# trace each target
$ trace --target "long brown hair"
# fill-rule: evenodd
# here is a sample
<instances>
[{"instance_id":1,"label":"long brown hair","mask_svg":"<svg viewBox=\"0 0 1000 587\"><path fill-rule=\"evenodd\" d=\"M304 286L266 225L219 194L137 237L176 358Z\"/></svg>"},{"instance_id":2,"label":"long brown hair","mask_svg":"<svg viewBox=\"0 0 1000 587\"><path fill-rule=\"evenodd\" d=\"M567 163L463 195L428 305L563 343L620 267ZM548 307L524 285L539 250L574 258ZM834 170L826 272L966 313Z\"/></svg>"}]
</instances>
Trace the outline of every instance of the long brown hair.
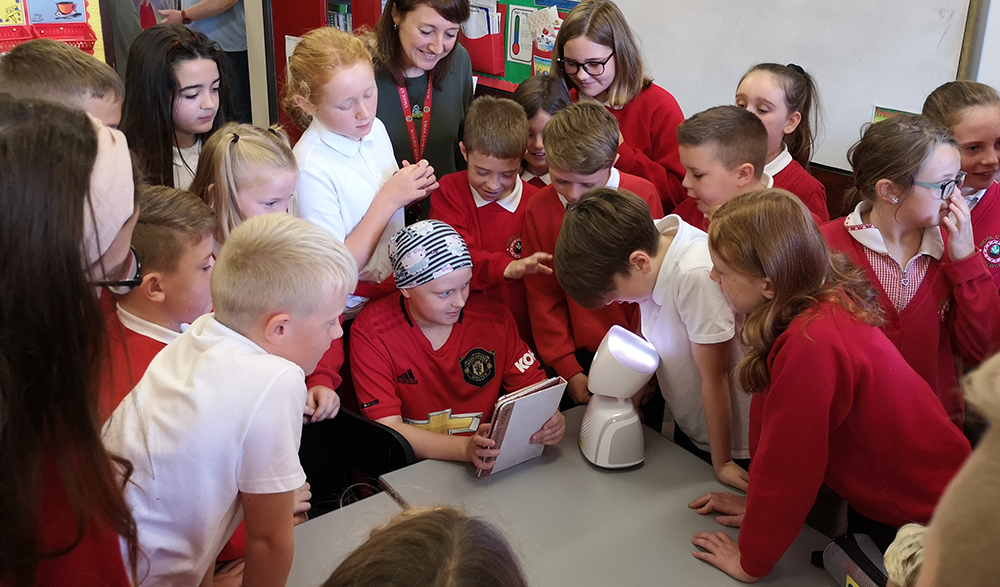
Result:
<instances>
[{"instance_id":1,"label":"long brown hair","mask_svg":"<svg viewBox=\"0 0 1000 587\"><path fill-rule=\"evenodd\" d=\"M435 508L406 510L385 526L374 530L369 539L342 562L322 587L527 587L527 582L511 546L498 530L483 520L471 517L449 506Z\"/></svg>"},{"instance_id":2,"label":"long brown hair","mask_svg":"<svg viewBox=\"0 0 1000 587\"><path fill-rule=\"evenodd\" d=\"M791 193L778 189L765 189L751 192L733 199L716 210L709 228L709 244L712 251L734 270L754 278L768 278L773 282L774 297L745 316L741 339L750 349L738 368L739 382L746 392L763 392L771 382L767 359L773 344L795 318L814 307L819 301L831 301L840 305L861 321L873 325L881 323L881 311L874 291L865 275L843 255L831 253L808 209Z\"/></svg>"},{"instance_id":3,"label":"long brown hair","mask_svg":"<svg viewBox=\"0 0 1000 587\"><path fill-rule=\"evenodd\" d=\"M876 184L883 179L888 179L901 188L905 193L914 186L915 176L923 163L938 144L946 144L958 147L957 143L944 127L926 116L901 114L894 117L868 126L861 139L850 148L847 155L853 170L854 185L845 194L845 203L851 208L863 200L873 201L876 197Z\"/></svg>"},{"instance_id":4,"label":"long brown hair","mask_svg":"<svg viewBox=\"0 0 1000 587\"><path fill-rule=\"evenodd\" d=\"M375 28L375 67L386 70L398 86L406 85L407 81L404 75L403 52L397 28L393 19L393 10L402 17L423 4L431 6L440 16L457 25L469 19L471 11L469 0L386 0L381 17ZM431 73L431 77L435 89L441 89L441 83L450 71L455 52L455 48L438 61Z\"/></svg>"},{"instance_id":5,"label":"long brown hair","mask_svg":"<svg viewBox=\"0 0 1000 587\"><path fill-rule=\"evenodd\" d=\"M789 113L799 112L801 116L800 122L794 131L785 137L784 141L793 159L808 170L815 141L815 131L819 126L819 97L815 79L800 66L793 64L783 65L775 63L760 63L748 70L740 80L740 85L749 74L759 71L769 72L783 92L785 105Z\"/></svg>"},{"instance_id":6,"label":"long brown hair","mask_svg":"<svg viewBox=\"0 0 1000 587\"><path fill-rule=\"evenodd\" d=\"M136 525L124 498L124 485L131 472L130 462L110 456L104 449L99 430L97 404L104 343L103 319L94 291L85 274L82 246L86 207L91 207L88 188L97 153L97 140L92 124L85 114L56 104L31 100L16 101L0 93L0 207L5 211L0 216L0 579L18 586L32 584L40 560L68 552L78 545L89 525L106 525L126 539L135 578ZM43 467L49 462L55 463L71 508L76 530L72 543L58 545L56 552L42 550L38 526Z\"/></svg>"},{"instance_id":7,"label":"long brown hair","mask_svg":"<svg viewBox=\"0 0 1000 587\"><path fill-rule=\"evenodd\" d=\"M565 43L572 39L583 36L595 43L611 48L614 52L615 77L608 89L608 103L613 107L621 107L635 98L640 92L651 84L652 80L646 73L638 42L622 12L615 3L609 0L590 0L576 5L569 13L563 23L558 34L552 56L553 64L563 56ZM574 87L572 79L558 66L556 71L568 87Z\"/></svg>"}]
</instances>

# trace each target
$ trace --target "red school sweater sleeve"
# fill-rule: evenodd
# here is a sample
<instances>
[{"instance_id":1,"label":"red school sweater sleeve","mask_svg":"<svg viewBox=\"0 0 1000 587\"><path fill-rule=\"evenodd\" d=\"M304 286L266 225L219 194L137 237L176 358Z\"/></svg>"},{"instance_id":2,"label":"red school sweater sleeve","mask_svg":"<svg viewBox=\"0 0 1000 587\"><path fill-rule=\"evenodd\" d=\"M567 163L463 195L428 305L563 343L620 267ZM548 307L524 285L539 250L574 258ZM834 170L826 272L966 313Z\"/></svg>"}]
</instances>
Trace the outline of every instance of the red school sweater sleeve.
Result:
<instances>
[{"instance_id":1,"label":"red school sweater sleeve","mask_svg":"<svg viewBox=\"0 0 1000 587\"><path fill-rule=\"evenodd\" d=\"M620 188L631 192L643 199L646 203L654 220L664 217L664 208L661 202L655 186L649 181L641 177L622 172L619 184Z\"/></svg>"},{"instance_id":2,"label":"red school sweater sleeve","mask_svg":"<svg viewBox=\"0 0 1000 587\"><path fill-rule=\"evenodd\" d=\"M322 357L313 372L305 377L306 389L317 386L323 386L335 390L339 388L343 380L340 371L345 361L343 337L334 340L329 348Z\"/></svg>"},{"instance_id":3,"label":"red school sweater sleeve","mask_svg":"<svg viewBox=\"0 0 1000 587\"><path fill-rule=\"evenodd\" d=\"M978 251L969 257L960 261L943 263L943 271L953 285L955 309L949 316L951 332L959 353L967 360L977 364L997 352L1000 341L1000 297L981 254Z\"/></svg>"},{"instance_id":4,"label":"red school sweater sleeve","mask_svg":"<svg viewBox=\"0 0 1000 587\"><path fill-rule=\"evenodd\" d=\"M684 171L680 161L677 137L677 128L685 120L682 110L674 97L661 87L652 84L621 109L610 111L618 121L624 142L619 146L619 159L616 165L620 170L642 177L653 183L659 194L664 210L671 209L685 199L686 191L682 185Z\"/></svg>"},{"instance_id":5,"label":"red school sweater sleeve","mask_svg":"<svg viewBox=\"0 0 1000 587\"><path fill-rule=\"evenodd\" d=\"M559 284L555 276L537 273L524 276L530 322L535 343L544 362L555 370L557 374L566 379L584 371L574 356L575 346L566 294ZM522 241L522 255L527 256L539 251L552 253L565 211L553 187L549 186L536 194L529 203L525 213Z\"/></svg>"},{"instance_id":6,"label":"red school sweater sleeve","mask_svg":"<svg viewBox=\"0 0 1000 587\"><path fill-rule=\"evenodd\" d=\"M431 195L429 217L442 221L453 227L466 242L473 264L473 275L470 287L475 291L482 291L493 285L504 281L504 272L511 259L505 252L491 252L484 249L480 240L480 229L476 213L476 207L468 180L468 171L462 171L444 176L441 180L439 189Z\"/></svg>"},{"instance_id":7,"label":"red school sweater sleeve","mask_svg":"<svg viewBox=\"0 0 1000 587\"><path fill-rule=\"evenodd\" d=\"M742 569L754 577L766 576L799 534L824 478L828 463L830 434L844 419L850 407L850 396L837 391L854 389L854 366L848 347L836 325L820 316L803 326L802 318L797 319L777 340L769 355L771 384L763 394L755 395L752 401L750 433L753 465L747 499L747 510L740 530L739 541Z\"/></svg>"}]
</instances>

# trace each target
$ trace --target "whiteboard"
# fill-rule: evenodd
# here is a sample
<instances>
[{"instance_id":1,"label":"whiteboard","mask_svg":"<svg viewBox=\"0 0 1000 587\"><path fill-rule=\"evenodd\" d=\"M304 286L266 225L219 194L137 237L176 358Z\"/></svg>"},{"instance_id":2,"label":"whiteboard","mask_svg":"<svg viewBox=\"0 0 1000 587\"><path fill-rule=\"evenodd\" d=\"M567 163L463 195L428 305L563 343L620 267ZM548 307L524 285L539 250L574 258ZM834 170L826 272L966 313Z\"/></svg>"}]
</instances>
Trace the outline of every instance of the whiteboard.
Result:
<instances>
[{"instance_id":1,"label":"whiteboard","mask_svg":"<svg viewBox=\"0 0 1000 587\"><path fill-rule=\"evenodd\" d=\"M871 121L875 105L918 113L927 94L941 84L956 79L970 0L636 0L616 0L641 43L645 61L655 82L676 96L686 117L715 105L732 103L741 74L757 62L797 63L816 78L822 103L821 126L813 159L817 163L849 170L845 152L859 138L862 125Z\"/></svg>"}]
</instances>

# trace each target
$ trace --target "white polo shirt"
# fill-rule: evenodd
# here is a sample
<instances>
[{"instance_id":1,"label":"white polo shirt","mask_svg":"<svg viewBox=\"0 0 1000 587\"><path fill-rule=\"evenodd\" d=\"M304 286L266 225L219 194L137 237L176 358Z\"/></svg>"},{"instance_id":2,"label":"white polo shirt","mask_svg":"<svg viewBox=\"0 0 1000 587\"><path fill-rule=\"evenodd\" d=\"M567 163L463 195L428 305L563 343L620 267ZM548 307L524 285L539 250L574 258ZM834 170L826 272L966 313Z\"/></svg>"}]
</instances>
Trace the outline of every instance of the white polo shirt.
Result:
<instances>
[{"instance_id":1,"label":"white polo shirt","mask_svg":"<svg viewBox=\"0 0 1000 587\"><path fill-rule=\"evenodd\" d=\"M299 217L325 229L342 242L356 227L367 212L379 189L398 169L391 142L383 123L376 118L369 134L359 141L334 133L315 118L293 150L300 169L296 192ZM360 272L360 280L371 283L380 283L393 272L388 256L388 246L390 237L405 225L403 209L399 209L390 219L369 261ZM352 308L364 302L365 298L349 296L347 307Z\"/></svg>"},{"instance_id":2,"label":"white polo shirt","mask_svg":"<svg viewBox=\"0 0 1000 587\"><path fill-rule=\"evenodd\" d=\"M104 442L109 451L127 457L135 468L125 495L137 524L140 549L139 576L145 585L198 585L243 517L238 493L270 494L295 490L306 481L298 456L306 389L302 369L289 361L267 353L260 346L218 322L212 313L201 317L155 357L137 386L126 396L104 427ZM124 541L121 548L126 562L128 555Z\"/></svg>"},{"instance_id":3,"label":"white polo shirt","mask_svg":"<svg viewBox=\"0 0 1000 587\"><path fill-rule=\"evenodd\" d=\"M656 373L667 406L679 426L698 448L709 452L709 438L702 401L700 375L691 352L691 343L712 344L730 341L730 387L732 422L732 458L742 459L749 458L749 418L750 396L742 392L734 375L734 368L745 355L745 350L740 342L734 313L718 285L709 277L712 266L706 233L686 223L678 215L670 215L655 221L659 233L674 235L660 268L651 298L639 302L641 317L641 334L658 350L660 363Z\"/></svg>"}]
</instances>

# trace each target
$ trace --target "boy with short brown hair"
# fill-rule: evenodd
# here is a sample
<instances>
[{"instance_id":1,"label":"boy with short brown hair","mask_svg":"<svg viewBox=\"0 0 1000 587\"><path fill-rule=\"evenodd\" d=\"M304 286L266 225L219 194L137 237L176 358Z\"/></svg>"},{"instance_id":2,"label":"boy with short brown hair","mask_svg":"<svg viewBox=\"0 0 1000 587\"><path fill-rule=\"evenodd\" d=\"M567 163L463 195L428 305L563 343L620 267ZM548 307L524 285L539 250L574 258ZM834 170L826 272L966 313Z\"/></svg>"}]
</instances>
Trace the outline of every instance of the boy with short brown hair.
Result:
<instances>
[{"instance_id":1,"label":"boy with short brown hair","mask_svg":"<svg viewBox=\"0 0 1000 587\"><path fill-rule=\"evenodd\" d=\"M76 48L65 43L48 39L37 39L15 46L9 53L0 57L0 89L16 98L34 98L61 103L67 106L88 112L107 126L115 129L120 122L122 105L125 93L124 86L120 77L110 66Z\"/></svg>"},{"instance_id":2,"label":"boy with short brown hair","mask_svg":"<svg viewBox=\"0 0 1000 587\"><path fill-rule=\"evenodd\" d=\"M679 445L713 465L718 480L745 491L748 485L749 445L749 395L742 392L731 373L745 354L736 327L735 315L718 285L711 278L712 265L706 234L673 215L654 221L642 199L624 191L601 188L590 191L566 213L555 249L556 271L561 285L571 297L585 307L599 307L612 302L636 302L640 308L642 336L655 347L661 359L656 374L666 405L675 420L673 439Z\"/></svg>"},{"instance_id":3,"label":"boy with short brown hair","mask_svg":"<svg viewBox=\"0 0 1000 587\"><path fill-rule=\"evenodd\" d=\"M661 200L653 185L647 180L618 171L613 166L618 156L619 127L614 117L599 103L587 101L573 104L557 112L545 127L544 142L552 183L538 192L528 204L525 214L522 254L528 256L539 252L554 253L557 239L567 205L578 200L586 191L601 187L621 188L636 194L645 202L654 218L663 217ZM587 372L594 353L610 327L616 324L628 328L633 323L635 305L614 305L596 309L586 309L568 297L553 274L535 273L524 276L529 303L528 307L533 335L543 362L568 381L567 394L575 403L586 403L589 399Z\"/></svg>"},{"instance_id":4,"label":"boy with short brown hair","mask_svg":"<svg viewBox=\"0 0 1000 587\"><path fill-rule=\"evenodd\" d=\"M672 211L686 222L702 230L707 230L711 210L746 192L771 187L773 180L763 172L767 154L767 129L758 117L747 110L736 106L717 106L694 115L679 126L677 130L681 162L686 172L683 184L689 197Z\"/></svg>"},{"instance_id":5,"label":"boy with short brown hair","mask_svg":"<svg viewBox=\"0 0 1000 587\"><path fill-rule=\"evenodd\" d=\"M168 344L180 336L183 326L212 310L210 281L213 264L213 235L216 225L216 218L212 210L198 197L187 191L161 186L143 186L137 201L140 211L138 221L132 235L131 247L141 266L142 282L118 297L116 311L107 317L106 328L110 356L101 405L101 420L105 420L142 377L153 358Z\"/></svg>"},{"instance_id":6,"label":"boy with short brown hair","mask_svg":"<svg viewBox=\"0 0 1000 587\"><path fill-rule=\"evenodd\" d=\"M534 348L529 321L524 285L521 279L526 273L550 273L551 255L543 251L522 258L522 231L527 204L538 190L520 179L519 172L528 137L528 120L521 106L511 100L485 96L475 100L466 116L463 139L459 146L468 164L468 170L441 177L440 188L431 196L430 217L451 225L465 240L473 261L472 291L482 291L487 298L501 303L511 310L522 339Z\"/></svg>"}]
</instances>

